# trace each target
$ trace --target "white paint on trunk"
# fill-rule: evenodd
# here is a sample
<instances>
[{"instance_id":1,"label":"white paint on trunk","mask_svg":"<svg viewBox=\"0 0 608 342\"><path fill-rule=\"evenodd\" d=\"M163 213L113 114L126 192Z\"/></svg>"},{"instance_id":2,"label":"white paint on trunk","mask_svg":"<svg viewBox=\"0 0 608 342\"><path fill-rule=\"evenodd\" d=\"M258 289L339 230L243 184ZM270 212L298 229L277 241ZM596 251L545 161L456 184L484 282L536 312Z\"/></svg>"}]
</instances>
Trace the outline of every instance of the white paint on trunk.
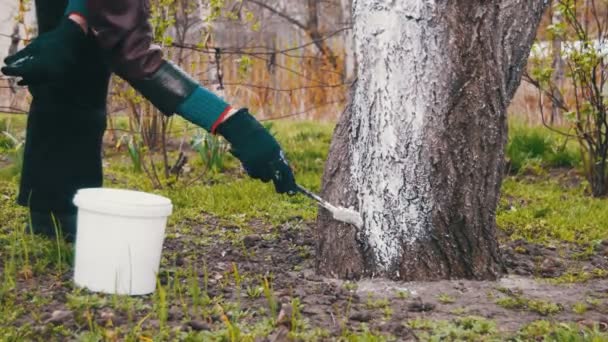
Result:
<instances>
[{"instance_id":1,"label":"white paint on trunk","mask_svg":"<svg viewBox=\"0 0 608 342\"><path fill-rule=\"evenodd\" d=\"M403 246L412 243L423 237L429 224L432 203L428 173L430 166L423 153L423 141L425 118L435 111L437 99L446 98L439 93L444 88L436 86L436 80L442 79L443 46L446 35L443 26L430 23L439 5L434 1L405 0L396 2L392 0L355 0L353 4L355 48L359 64L359 76L353 99L352 162L352 185L358 195L359 209L364 221L364 234L371 247L378 266L384 271L399 264Z\"/></svg>"}]
</instances>

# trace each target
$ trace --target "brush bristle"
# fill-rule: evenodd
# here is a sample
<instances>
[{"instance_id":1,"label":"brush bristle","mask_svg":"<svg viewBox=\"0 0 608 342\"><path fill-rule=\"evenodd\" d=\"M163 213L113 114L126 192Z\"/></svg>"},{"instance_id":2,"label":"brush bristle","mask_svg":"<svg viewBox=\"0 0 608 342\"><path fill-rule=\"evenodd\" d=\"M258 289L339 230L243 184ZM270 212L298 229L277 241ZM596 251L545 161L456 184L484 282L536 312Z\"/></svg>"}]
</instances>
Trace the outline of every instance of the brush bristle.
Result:
<instances>
[{"instance_id":1,"label":"brush bristle","mask_svg":"<svg viewBox=\"0 0 608 342\"><path fill-rule=\"evenodd\" d=\"M341 207L337 207L333 213L333 217L335 220L351 224L360 229L363 225L363 221L360 215L354 210Z\"/></svg>"}]
</instances>

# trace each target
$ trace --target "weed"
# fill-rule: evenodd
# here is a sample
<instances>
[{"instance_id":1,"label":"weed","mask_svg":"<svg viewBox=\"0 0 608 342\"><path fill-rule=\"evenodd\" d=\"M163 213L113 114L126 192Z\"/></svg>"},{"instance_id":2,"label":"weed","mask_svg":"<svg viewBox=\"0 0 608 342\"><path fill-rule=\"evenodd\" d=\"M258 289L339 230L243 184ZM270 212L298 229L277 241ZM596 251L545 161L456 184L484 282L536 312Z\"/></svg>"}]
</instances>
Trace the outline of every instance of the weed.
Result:
<instances>
[{"instance_id":1,"label":"weed","mask_svg":"<svg viewBox=\"0 0 608 342\"><path fill-rule=\"evenodd\" d=\"M608 271L603 269L597 268L591 271L575 270L569 270L557 278L553 278L548 281L552 282L550 283L559 284L584 283L592 279L603 279L608 278Z\"/></svg>"},{"instance_id":2,"label":"weed","mask_svg":"<svg viewBox=\"0 0 608 342\"><path fill-rule=\"evenodd\" d=\"M256 299L260 297L262 294L264 290L264 288L260 286L248 286L246 290L246 293L248 297L252 299Z\"/></svg>"},{"instance_id":3,"label":"weed","mask_svg":"<svg viewBox=\"0 0 608 342\"><path fill-rule=\"evenodd\" d=\"M223 139L215 135L203 131L199 131L199 135L195 136L192 141L192 148L196 151L201 158L205 170L213 172L221 172L224 170L225 160L228 149L227 143L223 141Z\"/></svg>"},{"instance_id":4,"label":"weed","mask_svg":"<svg viewBox=\"0 0 608 342\"><path fill-rule=\"evenodd\" d=\"M267 301L270 311L272 319L276 319L278 314L278 303L273 291L272 286L268 279L269 278L264 277L262 281L262 285L263 291Z\"/></svg>"},{"instance_id":5,"label":"weed","mask_svg":"<svg viewBox=\"0 0 608 342\"><path fill-rule=\"evenodd\" d=\"M408 291L399 290L398 292L397 290L397 296L398 298L403 300L407 299L411 297L411 293Z\"/></svg>"},{"instance_id":6,"label":"weed","mask_svg":"<svg viewBox=\"0 0 608 342\"><path fill-rule=\"evenodd\" d=\"M344 281L343 288L346 290L351 292L355 292L357 290L358 286L356 283L348 281L346 281L345 283Z\"/></svg>"},{"instance_id":7,"label":"weed","mask_svg":"<svg viewBox=\"0 0 608 342\"><path fill-rule=\"evenodd\" d=\"M442 293L437 296L438 301L443 304L450 304L455 302L456 300L454 297L444 293Z\"/></svg>"},{"instance_id":8,"label":"weed","mask_svg":"<svg viewBox=\"0 0 608 342\"><path fill-rule=\"evenodd\" d=\"M575 324L559 323L554 323L543 320L530 323L519 331L515 338L518 341L583 341L598 342L608 340L608 333L601 332L597 329L592 329L587 327L583 327Z\"/></svg>"},{"instance_id":9,"label":"weed","mask_svg":"<svg viewBox=\"0 0 608 342\"><path fill-rule=\"evenodd\" d=\"M420 340L424 340L441 341L445 340L456 341L480 341L497 339L498 335L495 322L486 319L481 317L473 316L466 316L468 317L458 318L451 321L434 321L419 318L412 320L407 323L410 328L417 331L417 335Z\"/></svg>"},{"instance_id":10,"label":"weed","mask_svg":"<svg viewBox=\"0 0 608 342\"><path fill-rule=\"evenodd\" d=\"M241 290L241 286L242 278L238 271L238 267L237 267L236 263L232 263L234 282L235 280L236 292L237 300L237 304L240 308Z\"/></svg>"},{"instance_id":11,"label":"weed","mask_svg":"<svg viewBox=\"0 0 608 342\"><path fill-rule=\"evenodd\" d=\"M385 299L375 299L370 295L368 295L368 299L366 303L366 307L371 310L378 309L384 309L388 307L390 307L390 303L388 299L384 298Z\"/></svg>"},{"instance_id":12,"label":"weed","mask_svg":"<svg viewBox=\"0 0 608 342\"><path fill-rule=\"evenodd\" d=\"M496 304L507 309L524 310L532 311L544 316L551 315L561 312L563 310L563 306L543 300L529 299L523 297L519 295L513 295L515 296L505 297L501 298L496 301Z\"/></svg>"},{"instance_id":13,"label":"weed","mask_svg":"<svg viewBox=\"0 0 608 342\"><path fill-rule=\"evenodd\" d=\"M588 308L587 304L580 302L576 302L572 307L572 311L580 315L585 314L583 313L587 312Z\"/></svg>"},{"instance_id":14,"label":"weed","mask_svg":"<svg viewBox=\"0 0 608 342\"><path fill-rule=\"evenodd\" d=\"M155 302L156 313L159 320L160 325L160 329L163 330L166 325L168 317L168 305L166 288L163 287L158 278L157 280L157 285L155 294L156 304Z\"/></svg>"}]
</instances>

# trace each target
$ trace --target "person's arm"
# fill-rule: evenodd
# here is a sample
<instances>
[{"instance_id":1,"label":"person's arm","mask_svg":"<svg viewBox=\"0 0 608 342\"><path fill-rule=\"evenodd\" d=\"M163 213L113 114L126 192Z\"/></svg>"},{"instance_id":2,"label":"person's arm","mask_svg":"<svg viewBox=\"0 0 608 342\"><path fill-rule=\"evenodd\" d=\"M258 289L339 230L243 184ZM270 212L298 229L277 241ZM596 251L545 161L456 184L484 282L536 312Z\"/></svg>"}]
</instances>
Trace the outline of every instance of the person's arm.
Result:
<instances>
[{"instance_id":1,"label":"person's arm","mask_svg":"<svg viewBox=\"0 0 608 342\"><path fill-rule=\"evenodd\" d=\"M223 135L232 145L232 153L239 159L250 176L266 182L272 180L278 193L296 193L297 189L292 172L277 141L246 109L235 110L225 101L205 88L174 64L163 59L161 49L153 44L153 32L149 21L149 9L145 0L70 0L66 14L67 27L78 27L79 36L84 36L85 31L72 19L75 15L86 24L105 54L113 71L128 82L148 100L166 115L178 114L211 132ZM64 62L74 57L75 53L54 58L54 50L49 43L45 47L35 49L25 48L18 58L10 58L6 60L8 67L1 70L10 75L23 76L25 71L28 79L62 79L53 72L44 75L58 65L62 67L67 66ZM54 37L53 45L73 47L76 39L73 32L66 36L61 32L48 33ZM41 37L36 40L48 41L48 37ZM38 63L43 60L52 62Z\"/></svg>"}]
</instances>

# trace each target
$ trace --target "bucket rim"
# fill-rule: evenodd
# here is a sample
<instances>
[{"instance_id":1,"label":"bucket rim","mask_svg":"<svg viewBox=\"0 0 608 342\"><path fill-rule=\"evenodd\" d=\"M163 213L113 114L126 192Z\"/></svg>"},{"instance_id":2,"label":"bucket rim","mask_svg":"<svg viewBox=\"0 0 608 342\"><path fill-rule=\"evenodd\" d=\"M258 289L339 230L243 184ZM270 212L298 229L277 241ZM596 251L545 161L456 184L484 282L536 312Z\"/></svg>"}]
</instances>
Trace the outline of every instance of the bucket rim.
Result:
<instances>
[{"instance_id":1,"label":"bucket rim","mask_svg":"<svg viewBox=\"0 0 608 342\"><path fill-rule=\"evenodd\" d=\"M85 188L79 190L74 197L73 202L79 209L114 215L133 217L160 217L169 216L172 212L173 207L170 199L160 195L139 191L125 189L111 188Z\"/></svg>"}]
</instances>

